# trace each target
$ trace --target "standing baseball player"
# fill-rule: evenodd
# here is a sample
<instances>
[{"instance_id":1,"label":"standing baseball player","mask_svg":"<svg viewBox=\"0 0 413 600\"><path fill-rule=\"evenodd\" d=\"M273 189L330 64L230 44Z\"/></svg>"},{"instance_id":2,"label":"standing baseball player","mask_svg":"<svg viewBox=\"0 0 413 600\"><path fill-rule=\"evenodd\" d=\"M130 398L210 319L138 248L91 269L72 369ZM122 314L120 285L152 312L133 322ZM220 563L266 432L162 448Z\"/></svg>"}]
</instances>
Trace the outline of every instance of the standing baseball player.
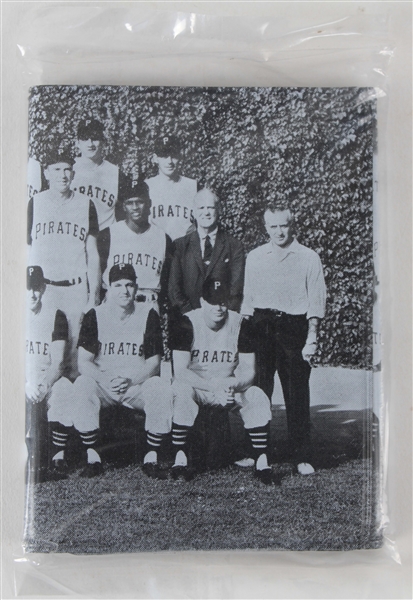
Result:
<instances>
[{"instance_id":1,"label":"standing baseball player","mask_svg":"<svg viewBox=\"0 0 413 600\"><path fill-rule=\"evenodd\" d=\"M154 148L153 160L158 166L158 175L146 180L152 202L151 217L151 222L165 231L173 241L194 229L193 222L193 200L198 188L196 180L185 177L180 174L181 146L178 139L171 135L163 135L156 140Z\"/></svg>"},{"instance_id":2,"label":"standing baseball player","mask_svg":"<svg viewBox=\"0 0 413 600\"><path fill-rule=\"evenodd\" d=\"M158 467L158 451L165 434L171 431L172 413L172 395L170 385L166 385L159 377L162 348L162 339L159 316L149 303L138 303L134 301L137 289L135 270L131 264L117 264L110 269L108 277L109 285L105 301L98 307L90 310L84 317L79 338L79 370L81 374L74 384L74 393L76 400L73 413L74 424L87 451L87 465L82 474L88 478L102 473L101 457L96 450L99 433L99 416L101 407L119 404L127 408L143 411L146 417L145 426L147 434L147 451L144 458L143 470L150 477L165 479L166 474Z\"/></svg>"},{"instance_id":3,"label":"standing baseball player","mask_svg":"<svg viewBox=\"0 0 413 600\"><path fill-rule=\"evenodd\" d=\"M39 193L42 189L42 176L41 167L40 162L33 158L33 157L29 157L28 161L27 182L27 199L30 200L35 194Z\"/></svg>"},{"instance_id":4,"label":"standing baseball player","mask_svg":"<svg viewBox=\"0 0 413 600\"><path fill-rule=\"evenodd\" d=\"M41 266L47 285L44 300L53 308L62 310L66 315L69 325L69 343L72 360L71 368L72 375L76 375L76 356L75 349L80 326L80 319L88 304L92 307L100 302L100 268L96 242L98 227L96 209L93 201L71 190L71 184L73 177L73 159L66 151L52 151L46 158L44 173L50 188L34 196L28 204L28 236L30 264Z\"/></svg>"},{"instance_id":5,"label":"standing baseball player","mask_svg":"<svg viewBox=\"0 0 413 600\"><path fill-rule=\"evenodd\" d=\"M309 475L315 472L311 462L310 413L310 397L309 382L311 370L310 362L317 348L317 332L320 319L324 316L326 296L326 291L321 260L316 252L300 244L293 236L294 225L292 212L286 203L269 203L264 213L264 222L270 241L249 253L246 263L244 298L241 312L245 315L253 315L257 338L257 384L271 399L274 386L274 374L278 371L285 402L289 440L298 474Z\"/></svg>"},{"instance_id":6,"label":"standing baseball player","mask_svg":"<svg viewBox=\"0 0 413 600\"><path fill-rule=\"evenodd\" d=\"M268 464L267 451L271 413L269 400L262 390L252 385L255 375L254 333L248 320L244 320L238 313L228 310L229 292L226 283L215 279L209 279L204 283L201 301L201 307L182 316L180 322L176 324L172 334L172 347L175 378L172 385L174 398L173 420L172 431L174 448L176 452L175 462L172 468L172 475L175 479L180 477L189 478L187 439L189 431L194 424L200 405L220 406L230 408L238 407L246 429L250 437L255 464L255 476L265 484L273 483L272 471Z\"/></svg>"},{"instance_id":7,"label":"standing baseball player","mask_svg":"<svg viewBox=\"0 0 413 600\"><path fill-rule=\"evenodd\" d=\"M68 323L65 315L61 310L57 310L43 304L42 300L46 285L41 266L28 266L27 271L27 311L26 334L26 399L29 405L47 401L47 417L51 431L52 453L51 466L55 475L65 476L67 467L64 453L69 432L69 428L74 424L71 419L72 403L72 383L63 375L64 369L65 354L68 342ZM33 439L34 447L43 441L36 439L40 431L28 431L28 437ZM30 413L30 405L26 411Z\"/></svg>"},{"instance_id":8,"label":"standing baseball player","mask_svg":"<svg viewBox=\"0 0 413 600\"><path fill-rule=\"evenodd\" d=\"M102 123L95 119L86 119L79 122L77 132L77 143L81 156L75 160L74 171L73 189L79 193L94 201L98 215L99 229L101 230L113 224L118 216L118 200L122 192L129 184L129 180L120 170L117 166L104 159L104 146L105 142L104 127Z\"/></svg>"},{"instance_id":9,"label":"standing baseball player","mask_svg":"<svg viewBox=\"0 0 413 600\"><path fill-rule=\"evenodd\" d=\"M151 206L151 201L147 184L142 181L132 186L123 199L123 209L127 219L117 222L100 232L98 239L98 248L101 259L101 266L104 286L108 287L108 275L112 266L122 263L131 264L134 268L139 285L139 289L136 300L142 302L151 302L159 310L159 305L163 305L167 297L169 270L172 252L172 243L169 237L163 230L149 222Z\"/></svg>"}]
</instances>

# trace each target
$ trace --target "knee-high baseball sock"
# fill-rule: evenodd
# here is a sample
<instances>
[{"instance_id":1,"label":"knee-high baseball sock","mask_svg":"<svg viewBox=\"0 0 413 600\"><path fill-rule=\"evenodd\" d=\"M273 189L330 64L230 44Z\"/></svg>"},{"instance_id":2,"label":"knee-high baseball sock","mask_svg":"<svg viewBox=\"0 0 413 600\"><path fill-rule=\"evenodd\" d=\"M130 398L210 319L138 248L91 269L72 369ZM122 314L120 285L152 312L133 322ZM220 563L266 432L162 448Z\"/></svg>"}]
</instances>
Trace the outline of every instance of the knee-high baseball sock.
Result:
<instances>
[{"instance_id":1,"label":"knee-high baseball sock","mask_svg":"<svg viewBox=\"0 0 413 600\"><path fill-rule=\"evenodd\" d=\"M157 463L158 456L158 452L161 446L163 438L164 438L164 434L160 434L147 431L146 434L146 453L144 459L144 464L149 463Z\"/></svg>"},{"instance_id":2,"label":"knee-high baseball sock","mask_svg":"<svg viewBox=\"0 0 413 600\"><path fill-rule=\"evenodd\" d=\"M175 466L187 466L188 462L187 445L187 439L189 431L191 427L174 423L172 425L172 441L173 447L176 452L175 462Z\"/></svg>"},{"instance_id":3,"label":"knee-high baseball sock","mask_svg":"<svg viewBox=\"0 0 413 600\"><path fill-rule=\"evenodd\" d=\"M65 457L65 451L69 434L70 428L64 425L59 422L49 422L50 433L51 443L51 448L52 460L63 460Z\"/></svg>"},{"instance_id":4,"label":"knee-high baseball sock","mask_svg":"<svg viewBox=\"0 0 413 600\"><path fill-rule=\"evenodd\" d=\"M268 467L267 453L268 447L269 428L269 424L260 427L252 428L247 430L252 443L253 457L256 461L256 468L260 470Z\"/></svg>"},{"instance_id":5,"label":"knee-high baseball sock","mask_svg":"<svg viewBox=\"0 0 413 600\"><path fill-rule=\"evenodd\" d=\"M85 432L79 432L80 437L83 445L87 451L87 463L92 464L97 462L101 462L101 458L95 448L96 444L97 445L99 433L99 429L94 429L96 430Z\"/></svg>"}]
</instances>

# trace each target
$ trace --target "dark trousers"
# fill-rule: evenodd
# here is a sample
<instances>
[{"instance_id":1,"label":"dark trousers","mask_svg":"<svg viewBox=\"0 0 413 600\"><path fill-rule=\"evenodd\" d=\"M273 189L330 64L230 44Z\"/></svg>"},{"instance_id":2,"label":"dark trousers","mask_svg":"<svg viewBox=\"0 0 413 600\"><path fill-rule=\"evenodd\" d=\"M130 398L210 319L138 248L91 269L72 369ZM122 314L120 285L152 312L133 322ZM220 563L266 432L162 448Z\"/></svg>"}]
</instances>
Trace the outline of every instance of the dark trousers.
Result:
<instances>
[{"instance_id":1,"label":"dark trousers","mask_svg":"<svg viewBox=\"0 0 413 600\"><path fill-rule=\"evenodd\" d=\"M256 357L257 367L257 384L267 395L271 399L273 393L275 372L278 372L283 392L286 410L288 433L290 445L294 458L297 463L310 461L311 456L310 433L310 406L309 383L311 368L308 362L303 359L302 350L306 341L308 330L308 321L305 315L291 315L284 313L278 314L267 309L256 309L254 313L257 347Z\"/></svg>"}]
</instances>

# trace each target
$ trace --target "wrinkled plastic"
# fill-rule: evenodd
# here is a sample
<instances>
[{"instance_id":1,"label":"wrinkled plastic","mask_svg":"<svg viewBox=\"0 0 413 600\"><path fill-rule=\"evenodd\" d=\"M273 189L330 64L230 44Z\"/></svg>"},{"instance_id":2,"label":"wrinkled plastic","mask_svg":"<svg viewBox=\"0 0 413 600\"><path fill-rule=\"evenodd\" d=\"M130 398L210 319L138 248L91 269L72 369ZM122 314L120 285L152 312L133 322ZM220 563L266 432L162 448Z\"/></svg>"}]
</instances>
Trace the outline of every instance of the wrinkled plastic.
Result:
<instances>
[{"instance_id":1,"label":"wrinkled plastic","mask_svg":"<svg viewBox=\"0 0 413 600\"><path fill-rule=\"evenodd\" d=\"M143 5L128 6L112 3L100 5L71 6L64 4L38 7L26 14L20 30L18 47L26 89L36 85L131 85L299 87L372 87L377 102L379 151L385 125L389 90L388 68L395 49L389 37L386 14L343 14L332 20L293 15L279 16L270 11L268 16L254 17L162 11ZM262 553L258 555L229 553L202 555L159 554L156 562L171 586L170 597L177 597L173 574L191 570L193 585L187 596L198 597L210 574L225 569L239 579L234 589L243 581L242 570L254 566L263 578L278 576L291 564L298 565L304 577L309 577L312 569L342 566L401 563L397 545L390 533L386 493L388 429L388 405L382 394L381 370L374 372L373 402L380 425L380 499L379 529L385 532L383 549L345 553ZM109 586L113 597L129 597L137 576L146 580L142 593L149 597L160 597L162 582L154 566L153 557L146 556L86 557L26 554L16 547L14 551L16 596L41 593L42 585L52 594L68 597L105 597ZM383 270L379 260L380 237L383 233L383 221L378 209L385 200L374 186L375 226L375 272L379 273ZM380 314L376 308L374 315L374 366L381 364ZM120 578L115 583L105 568L115 564ZM297 592L296 582L291 577L286 586L292 595ZM376 155L375 180L380 181L380 162ZM96 575L92 583L86 575L93 571ZM335 583L330 581L330 592L334 594ZM80 571L87 574L77 580ZM224 587L218 593L225 595Z\"/></svg>"}]
</instances>

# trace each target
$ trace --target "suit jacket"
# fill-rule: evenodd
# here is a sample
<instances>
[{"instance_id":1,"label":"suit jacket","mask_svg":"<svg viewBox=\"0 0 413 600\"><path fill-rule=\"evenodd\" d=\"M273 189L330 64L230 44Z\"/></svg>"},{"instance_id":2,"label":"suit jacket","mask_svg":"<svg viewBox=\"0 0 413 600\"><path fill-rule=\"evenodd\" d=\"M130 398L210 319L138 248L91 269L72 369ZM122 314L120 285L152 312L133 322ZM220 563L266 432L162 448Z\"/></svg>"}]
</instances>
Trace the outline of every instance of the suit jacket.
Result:
<instances>
[{"instance_id":1,"label":"suit jacket","mask_svg":"<svg viewBox=\"0 0 413 600\"><path fill-rule=\"evenodd\" d=\"M229 308L239 312L242 300L244 278L245 256L242 244L219 227L210 263L206 268L202 259L200 240L197 230L174 241L174 251L169 280L169 298L172 306L179 309L182 314L200 307L200 300L203 284L207 276L227 281L230 288L230 299Z\"/></svg>"}]
</instances>

